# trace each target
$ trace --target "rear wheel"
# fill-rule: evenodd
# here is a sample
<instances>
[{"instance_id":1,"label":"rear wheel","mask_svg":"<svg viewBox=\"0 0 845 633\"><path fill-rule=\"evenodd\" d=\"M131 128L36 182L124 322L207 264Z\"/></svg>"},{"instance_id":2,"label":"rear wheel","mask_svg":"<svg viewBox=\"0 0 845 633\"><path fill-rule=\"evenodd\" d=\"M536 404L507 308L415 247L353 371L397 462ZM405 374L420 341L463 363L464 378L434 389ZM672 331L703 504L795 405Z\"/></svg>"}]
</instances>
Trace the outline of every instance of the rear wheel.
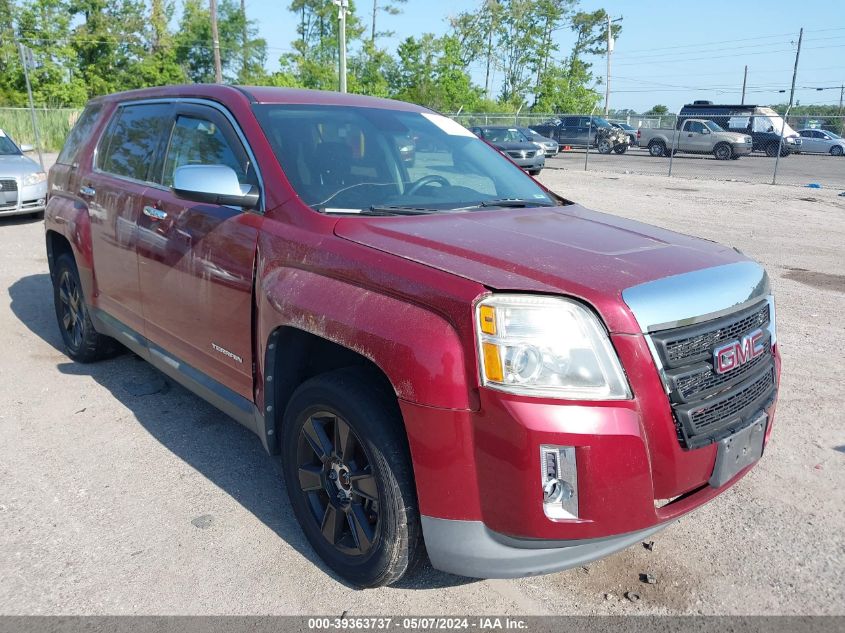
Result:
<instances>
[{"instance_id":1,"label":"rear wheel","mask_svg":"<svg viewBox=\"0 0 845 633\"><path fill-rule=\"evenodd\" d=\"M659 140L649 142L648 148L650 155L654 157L659 157L667 155L666 147L664 142Z\"/></svg>"},{"instance_id":2,"label":"rear wheel","mask_svg":"<svg viewBox=\"0 0 845 633\"><path fill-rule=\"evenodd\" d=\"M608 139L600 139L597 146L598 152L602 154L608 154L612 152L613 147L611 143Z\"/></svg>"},{"instance_id":3,"label":"rear wheel","mask_svg":"<svg viewBox=\"0 0 845 633\"><path fill-rule=\"evenodd\" d=\"M409 454L401 417L394 395L364 369L358 367L339 370L310 379L296 390L285 412L283 435L285 481L294 511L310 543L330 568L349 582L359 587L374 587L395 583L411 568L422 552L421 533Z\"/></svg>"},{"instance_id":4,"label":"rear wheel","mask_svg":"<svg viewBox=\"0 0 845 633\"><path fill-rule=\"evenodd\" d=\"M97 361L113 355L120 350L119 344L109 337L99 334L94 328L84 298L77 268L73 256L68 253L64 253L57 258L53 277L54 303L58 324L67 355L75 361L84 363Z\"/></svg>"},{"instance_id":5,"label":"rear wheel","mask_svg":"<svg viewBox=\"0 0 845 633\"><path fill-rule=\"evenodd\" d=\"M830 151L831 156L842 156L843 154L843 148L840 146L833 146Z\"/></svg>"},{"instance_id":6,"label":"rear wheel","mask_svg":"<svg viewBox=\"0 0 845 633\"><path fill-rule=\"evenodd\" d=\"M728 160L732 157L733 151L729 144L725 143L719 143L714 147L713 151L714 157L718 160Z\"/></svg>"}]
</instances>

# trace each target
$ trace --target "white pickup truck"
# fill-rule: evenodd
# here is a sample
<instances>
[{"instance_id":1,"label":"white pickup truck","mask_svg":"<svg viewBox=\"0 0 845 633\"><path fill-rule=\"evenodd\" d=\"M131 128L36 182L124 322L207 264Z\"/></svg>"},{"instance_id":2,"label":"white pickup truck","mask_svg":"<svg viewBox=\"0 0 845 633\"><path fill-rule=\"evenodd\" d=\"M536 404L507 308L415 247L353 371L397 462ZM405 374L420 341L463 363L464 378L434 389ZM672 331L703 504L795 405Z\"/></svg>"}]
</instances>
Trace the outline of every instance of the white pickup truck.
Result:
<instances>
[{"instance_id":1,"label":"white pickup truck","mask_svg":"<svg viewBox=\"0 0 845 633\"><path fill-rule=\"evenodd\" d=\"M750 135L726 131L713 121L702 119L685 119L680 122L680 128L640 128L637 134L639 147L647 147L651 156L657 157L670 155L673 151L702 154L712 153L717 160L735 159L751 153L753 141Z\"/></svg>"}]
</instances>

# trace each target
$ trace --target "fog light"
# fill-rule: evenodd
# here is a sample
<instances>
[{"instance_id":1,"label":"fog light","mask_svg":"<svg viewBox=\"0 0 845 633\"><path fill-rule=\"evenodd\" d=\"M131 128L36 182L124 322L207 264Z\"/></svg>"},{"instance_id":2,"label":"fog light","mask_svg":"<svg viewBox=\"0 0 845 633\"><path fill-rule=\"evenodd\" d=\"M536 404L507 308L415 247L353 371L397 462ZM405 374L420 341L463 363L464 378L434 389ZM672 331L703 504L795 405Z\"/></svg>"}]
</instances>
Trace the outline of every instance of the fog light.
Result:
<instances>
[{"instance_id":1,"label":"fog light","mask_svg":"<svg viewBox=\"0 0 845 633\"><path fill-rule=\"evenodd\" d=\"M578 519L578 509L577 469L575 447L544 445L540 447L541 467L541 483L543 494L543 509L547 517L553 519Z\"/></svg>"}]
</instances>

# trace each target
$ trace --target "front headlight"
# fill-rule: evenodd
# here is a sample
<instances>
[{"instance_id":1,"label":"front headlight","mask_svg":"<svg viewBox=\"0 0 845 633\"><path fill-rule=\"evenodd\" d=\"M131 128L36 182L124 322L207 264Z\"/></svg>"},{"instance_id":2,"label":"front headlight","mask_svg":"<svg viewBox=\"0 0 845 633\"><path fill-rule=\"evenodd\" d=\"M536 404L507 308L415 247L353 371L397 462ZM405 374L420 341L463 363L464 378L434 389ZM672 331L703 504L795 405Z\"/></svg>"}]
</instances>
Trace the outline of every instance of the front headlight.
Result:
<instances>
[{"instance_id":1,"label":"front headlight","mask_svg":"<svg viewBox=\"0 0 845 633\"><path fill-rule=\"evenodd\" d=\"M47 174L42 171L31 173L23 177L22 182L24 186L29 186L37 184L43 182L47 179Z\"/></svg>"},{"instance_id":2,"label":"front headlight","mask_svg":"<svg viewBox=\"0 0 845 633\"><path fill-rule=\"evenodd\" d=\"M478 339L481 381L484 386L515 394L577 400L607 400L626 399L630 397L627 380L604 327L589 309L574 300L536 295L492 295L479 302L476 308L475 325Z\"/></svg>"}]
</instances>

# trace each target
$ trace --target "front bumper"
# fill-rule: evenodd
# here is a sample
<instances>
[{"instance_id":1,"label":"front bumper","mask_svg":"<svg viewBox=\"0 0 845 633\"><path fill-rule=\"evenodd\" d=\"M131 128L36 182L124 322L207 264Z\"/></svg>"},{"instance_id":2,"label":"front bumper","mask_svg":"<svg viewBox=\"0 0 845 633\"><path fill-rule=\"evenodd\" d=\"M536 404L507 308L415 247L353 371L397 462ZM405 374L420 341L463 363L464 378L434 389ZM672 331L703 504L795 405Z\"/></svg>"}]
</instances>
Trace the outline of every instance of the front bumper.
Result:
<instances>
[{"instance_id":1,"label":"front bumper","mask_svg":"<svg viewBox=\"0 0 845 633\"><path fill-rule=\"evenodd\" d=\"M736 143L732 145L732 150L735 155L743 156L751 154L753 147L751 143Z\"/></svg>"},{"instance_id":2,"label":"front bumper","mask_svg":"<svg viewBox=\"0 0 845 633\"><path fill-rule=\"evenodd\" d=\"M616 335L610 336L624 367L640 369L628 372L635 400L608 402L569 402L515 396L481 388L478 411L444 410L400 402L413 459L424 538L433 566L455 574L482 577L509 577L548 573L574 567L627 547L714 498L744 476L754 465L743 469L719 489L709 485L718 452L715 444L688 451L679 444L671 409L644 336ZM577 457L578 518L550 519L543 510L540 453L541 445L573 446ZM769 406L766 441L771 434L775 404ZM779 372L779 356L774 352Z\"/></svg>"},{"instance_id":3,"label":"front bumper","mask_svg":"<svg viewBox=\"0 0 845 633\"><path fill-rule=\"evenodd\" d=\"M0 180L6 181L15 180L17 191L0 191L0 217L43 212L46 206L47 186L47 181L24 187L20 178L5 178L0 175Z\"/></svg>"},{"instance_id":4,"label":"front bumper","mask_svg":"<svg viewBox=\"0 0 845 633\"><path fill-rule=\"evenodd\" d=\"M525 158L512 156L512 155L505 153L508 158L521 168L527 171L542 169L545 165L545 154L542 152L538 152L533 156Z\"/></svg>"},{"instance_id":5,"label":"front bumper","mask_svg":"<svg viewBox=\"0 0 845 633\"><path fill-rule=\"evenodd\" d=\"M480 521L456 521L422 516L422 524L427 551L432 565L439 570L454 574L478 578L510 578L546 574L573 568L604 557L641 541L669 525L661 524L642 530L603 538L576 540L546 541L542 542L510 538L490 530Z\"/></svg>"}]
</instances>

